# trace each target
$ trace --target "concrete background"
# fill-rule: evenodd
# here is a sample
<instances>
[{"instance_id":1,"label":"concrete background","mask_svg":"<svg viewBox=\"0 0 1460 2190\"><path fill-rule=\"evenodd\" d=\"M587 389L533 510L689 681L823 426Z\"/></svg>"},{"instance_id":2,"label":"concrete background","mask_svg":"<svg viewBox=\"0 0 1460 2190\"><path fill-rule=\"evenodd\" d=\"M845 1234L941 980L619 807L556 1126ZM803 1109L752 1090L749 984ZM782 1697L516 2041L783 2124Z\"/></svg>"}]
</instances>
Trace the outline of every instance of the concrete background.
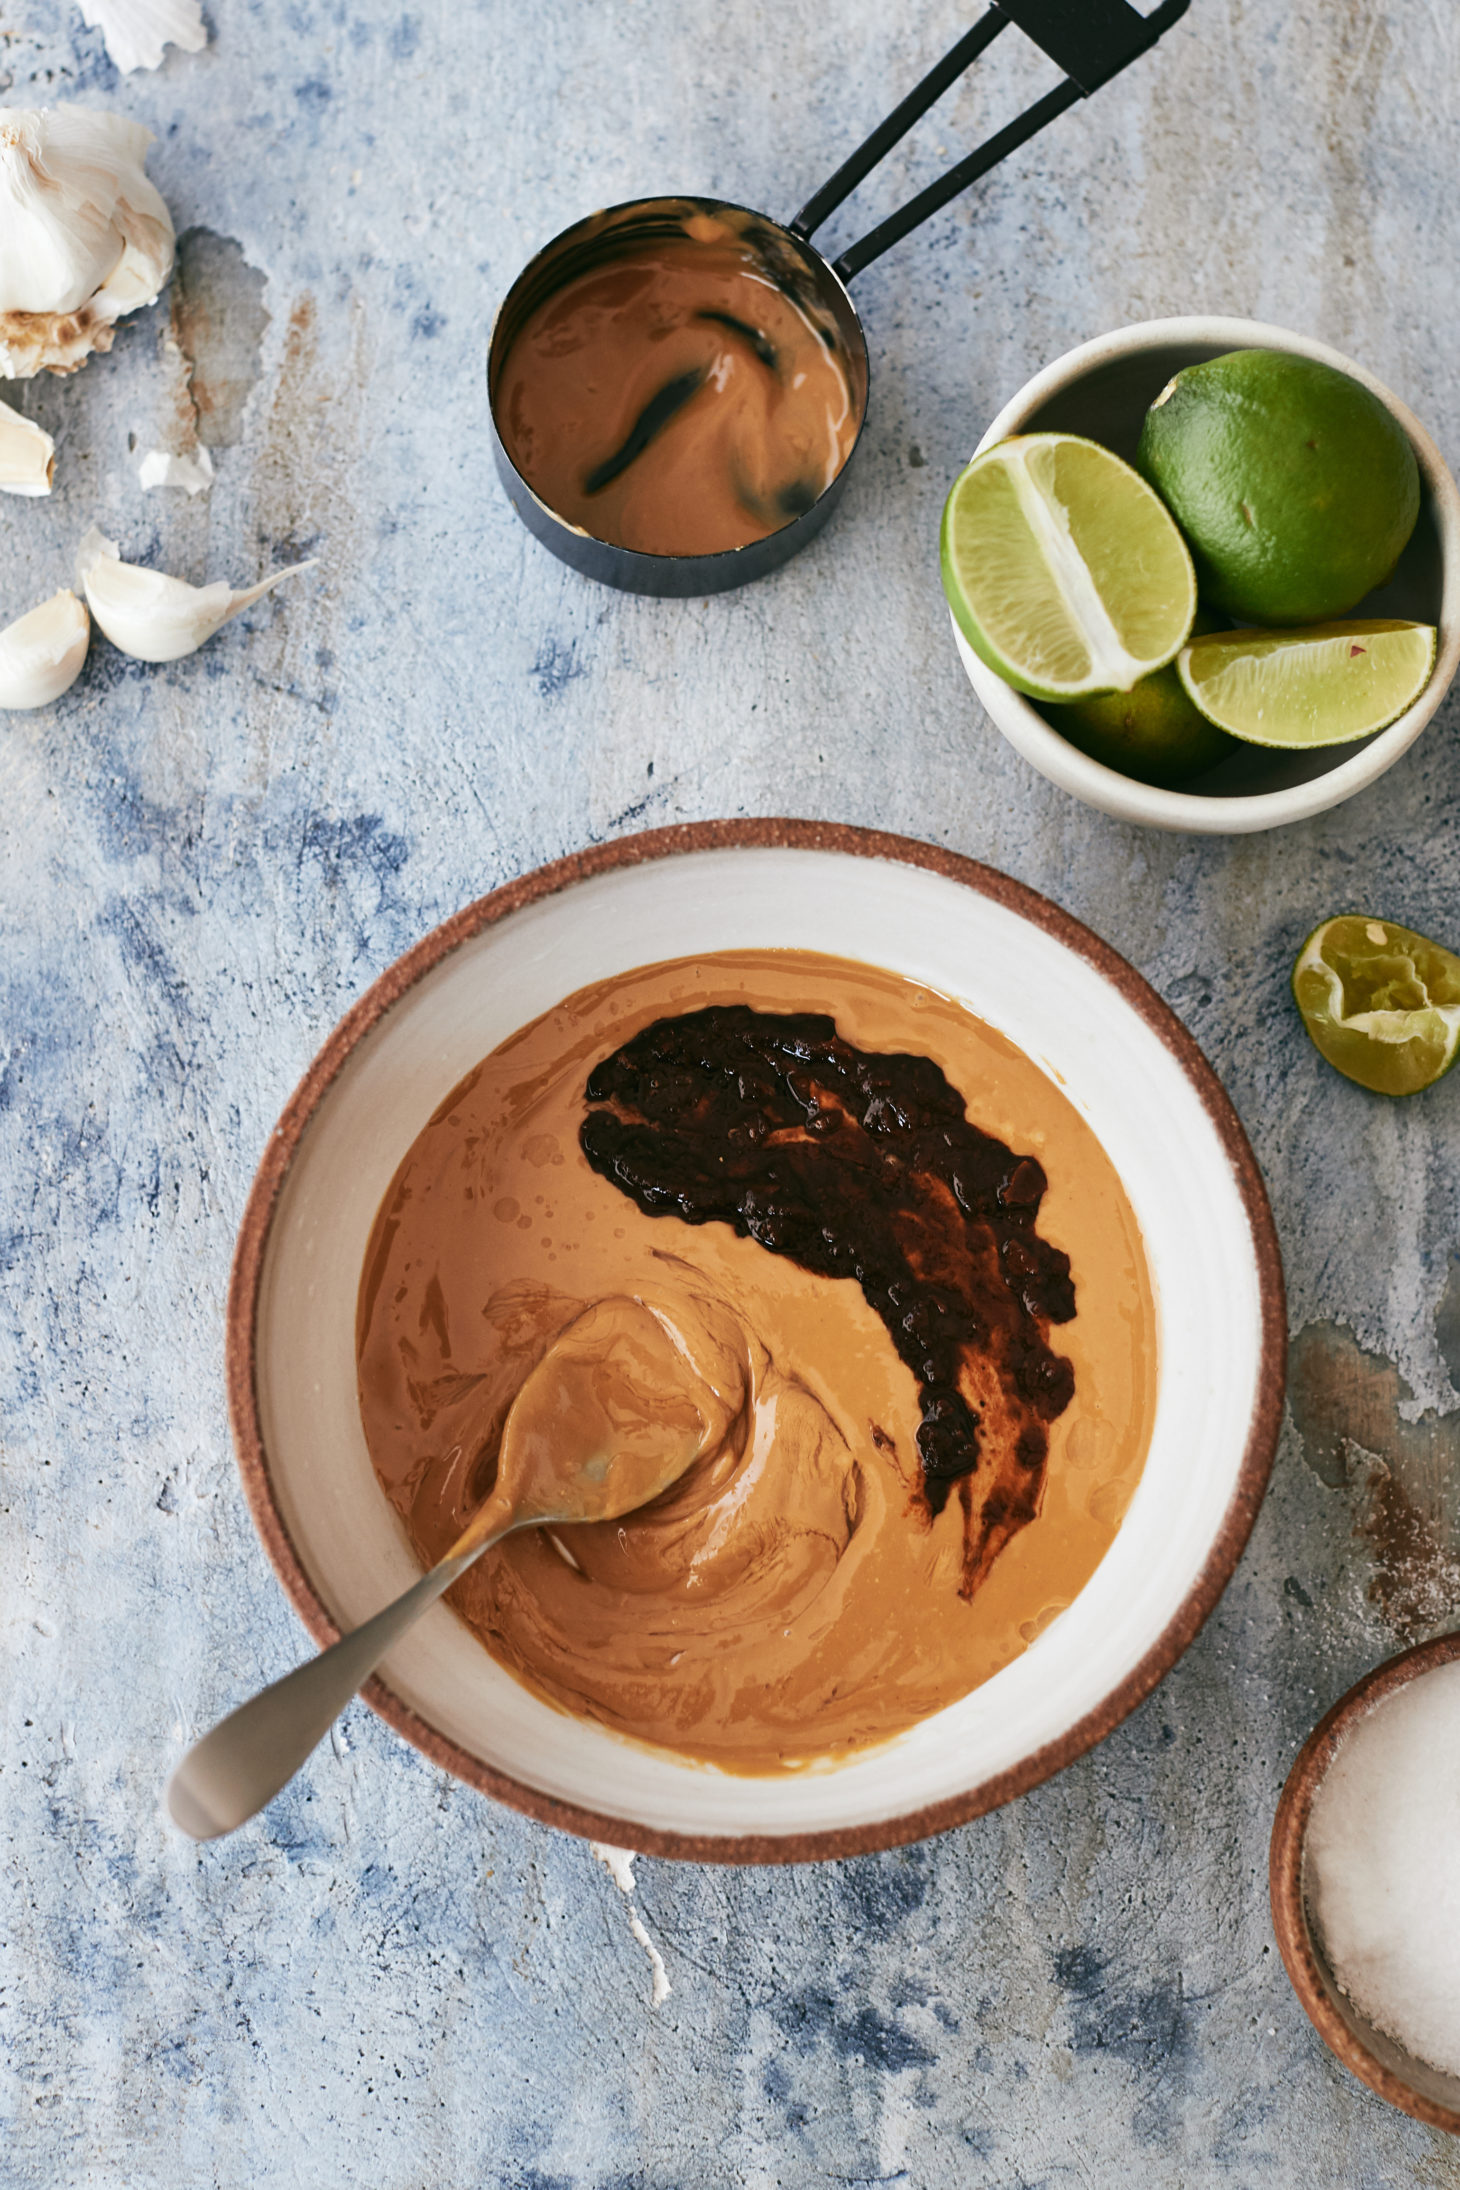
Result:
<instances>
[{"instance_id":1,"label":"concrete background","mask_svg":"<svg viewBox=\"0 0 1460 2190\"><path fill-rule=\"evenodd\" d=\"M177 321L198 361L196 422L160 305L74 380L19 391L61 445L55 497L0 507L0 613L7 621L66 580L79 534L97 518L136 560L236 583L307 551L321 562L190 661L154 671L97 644L84 680L57 706L0 725L0 1234L7 1284L0 1340L0 2182L9 2190L468 2184L539 2190L846 2184L1248 2186L1460 2185L1460 2152L1351 2083L1311 2035L1279 1968L1265 1908L1265 1843L1281 1778L1315 1717L1364 1667L1453 1616L1460 1440L1460 1081L1393 1108L1322 1068L1288 1005L1287 964L1319 916L1363 908L1460 941L1459 696L1376 790L1312 824L1249 841L1167 839L1108 822L1043 784L983 722L950 646L935 564L945 489L995 407L1043 360L1116 323L1184 309L1253 314L1326 337L1385 377L1459 457L1460 16L1440 0L1200 0L1164 47L858 283L877 362L868 442L833 529L777 579L711 603L655 604L594 589L546 558L512 519L489 474L481 356L493 305L526 255L581 211L647 189L698 186L790 209L969 19L956 0L892 9L870 0L544 0L541 6L217 1L208 51L122 81L72 7L11 0L0 21L0 97L113 105L155 129L152 170L189 238ZM1176 1673L1106 1746L1028 1800L931 1845L840 1866L754 1874L641 1862L635 1907L674 1988L657 2011L629 1904L585 1848L488 1805L428 1767L358 1707L262 1825L200 1853L159 1827L156 1789L184 1737L299 1654L302 1639L250 1531L228 1446L221 1386L222 1301L236 1219L270 1123L321 1037L383 964L463 900L584 842L672 819L764 811L835 817L933 837L1005 867L1092 923L1158 984L1209 1050L1251 1132L1273 1192L1292 1289L1294 1414L1255 1540L1217 1615ZM863 194L869 222L1048 79L1011 34ZM136 457L201 425L219 476L202 502L137 491Z\"/></svg>"}]
</instances>

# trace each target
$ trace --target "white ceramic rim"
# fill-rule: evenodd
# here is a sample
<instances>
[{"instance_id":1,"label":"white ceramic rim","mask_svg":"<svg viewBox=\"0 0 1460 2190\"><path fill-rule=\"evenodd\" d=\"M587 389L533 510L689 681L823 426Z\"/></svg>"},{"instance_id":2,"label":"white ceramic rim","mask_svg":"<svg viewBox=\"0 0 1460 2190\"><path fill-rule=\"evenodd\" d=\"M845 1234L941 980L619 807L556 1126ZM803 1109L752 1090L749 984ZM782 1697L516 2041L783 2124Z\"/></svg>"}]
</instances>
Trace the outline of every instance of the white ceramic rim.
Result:
<instances>
[{"instance_id":1,"label":"white ceramic rim","mask_svg":"<svg viewBox=\"0 0 1460 2190\"><path fill-rule=\"evenodd\" d=\"M1261 1502L1281 1409L1284 1306L1270 1214L1241 1127L1185 1030L1122 959L1034 892L936 847L809 823L724 823L628 839L525 879L449 921L388 971L335 1032L282 1118L245 1213L230 1303L229 1392L244 1479L266 1547L313 1635L327 1641L414 1580L418 1564L371 1471L354 1396L354 1302L366 1239L385 1186L422 1121L479 1057L568 992L633 966L694 951L792 946L863 958L962 997L1058 1078L1116 1161L1144 1230L1158 1294L1163 1366L1151 1457L1121 1534L1086 1590L1015 1665L894 1743L837 1768L774 1781L729 1775L633 1744L546 1706L506 1676L443 1605L392 1653L366 1698L422 1749L473 1783L567 1829L696 1859L779 1861L857 1852L938 1831L1033 1785L1111 1730L1179 1656L1224 1586Z\"/></svg>"},{"instance_id":2,"label":"white ceramic rim","mask_svg":"<svg viewBox=\"0 0 1460 2190\"><path fill-rule=\"evenodd\" d=\"M1311 817L1347 800L1382 776L1410 747L1438 710L1460 666L1460 492L1433 440L1411 410L1372 373L1327 344L1266 323L1233 317L1187 316L1136 323L1080 345L1043 368L1001 409L981 439L975 454L1016 433L1055 395L1113 358L1180 343L1283 350L1325 363L1357 379L1384 403L1408 433L1434 509L1444 572L1437 657L1429 683L1412 708L1350 758L1309 783L1247 796L1209 797L1140 783L1096 761L1062 738L1033 707L981 661L949 615L962 664L984 709L1007 741L1047 779L1098 810L1151 827L1211 834L1253 833Z\"/></svg>"}]
</instances>

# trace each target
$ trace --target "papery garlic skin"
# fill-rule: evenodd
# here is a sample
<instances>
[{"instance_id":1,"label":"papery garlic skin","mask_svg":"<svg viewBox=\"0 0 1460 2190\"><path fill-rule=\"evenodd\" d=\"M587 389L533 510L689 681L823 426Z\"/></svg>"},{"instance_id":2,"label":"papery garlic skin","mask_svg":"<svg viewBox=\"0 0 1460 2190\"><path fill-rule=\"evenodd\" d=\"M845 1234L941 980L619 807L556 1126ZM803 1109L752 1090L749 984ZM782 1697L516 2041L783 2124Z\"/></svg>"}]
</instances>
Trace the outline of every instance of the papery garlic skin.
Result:
<instances>
[{"instance_id":1,"label":"papery garlic skin","mask_svg":"<svg viewBox=\"0 0 1460 2190\"><path fill-rule=\"evenodd\" d=\"M313 566L313 560L278 571L251 588L236 592L223 581L198 589L175 577L120 561L118 547L93 526L80 545L76 569L96 624L118 649L139 660L157 663L179 659L197 650L226 622L246 609L283 580Z\"/></svg>"},{"instance_id":2,"label":"papery garlic skin","mask_svg":"<svg viewBox=\"0 0 1460 2190\"><path fill-rule=\"evenodd\" d=\"M25 496L42 496L51 493L54 474L54 441L40 426L0 401L0 491Z\"/></svg>"},{"instance_id":3,"label":"papery garlic skin","mask_svg":"<svg viewBox=\"0 0 1460 2190\"><path fill-rule=\"evenodd\" d=\"M0 710L31 709L47 705L66 691L77 678L85 661L90 637L90 620L85 604L71 590L63 590L0 632Z\"/></svg>"},{"instance_id":4,"label":"papery garlic skin","mask_svg":"<svg viewBox=\"0 0 1460 2190\"><path fill-rule=\"evenodd\" d=\"M214 469L208 449L201 445L193 454L177 454L155 449L147 451L138 465L138 482L144 492L162 488L180 488L190 496L210 490L214 478Z\"/></svg>"},{"instance_id":5,"label":"papery garlic skin","mask_svg":"<svg viewBox=\"0 0 1460 2190\"><path fill-rule=\"evenodd\" d=\"M161 66L164 47L170 43L192 53L201 50L208 41L199 0L79 0L81 16L88 27L101 29L109 56L121 73Z\"/></svg>"},{"instance_id":6,"label":"papery garlic skin","mask_svg":"<svg viewBox=\"0 0 1460 2190\"><path fill-rule=\"evenodd\" d=\"M0 108L0 377L27 378L42 370L71 373L93 352L111 348L116 318L154 302L172 269L175 231L166 205L142 169L151 133L120 116L74 108Z\"/></svg>"}]
</instances>

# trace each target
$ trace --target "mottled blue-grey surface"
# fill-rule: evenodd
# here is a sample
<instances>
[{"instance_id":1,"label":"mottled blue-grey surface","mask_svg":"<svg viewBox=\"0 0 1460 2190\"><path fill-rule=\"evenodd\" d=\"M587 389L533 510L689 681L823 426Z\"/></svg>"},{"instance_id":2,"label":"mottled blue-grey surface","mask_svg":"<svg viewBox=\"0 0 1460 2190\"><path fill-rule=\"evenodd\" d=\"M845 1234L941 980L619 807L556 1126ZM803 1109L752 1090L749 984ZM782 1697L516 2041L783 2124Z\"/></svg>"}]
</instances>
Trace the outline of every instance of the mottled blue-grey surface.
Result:
<instances>
[{"instance_id":1,"label":"mottled blue-grey surface","mask_svg":"<svg viewBox=\"0 0 1460 2190\"><path fill-rule=\"evenodd\" d=\"M716 602L661 606L592 589L530 544L493 486L485 442L482 345L493 304L526 254L582 210L653 187L702 187L789 209L968 18L958 1L574 0L425 7L211 0L208 51L121 81L74 9L18 0L0 18L3 95L116 105L157 132L152 168L190 242L195 388L218 482L202 502L138 492L137 455L192 430L163 302L77 378L21 391L61 449L55 497L0 507L4 619L65 582L76 539L97 518L135 558L236 583L305 552L321 561L191 661L154 671L99 645L65 701L0 726L0 1239L5 1271L0 1472L0 2183L8 2190L497 2185L526 2190L843 2185L1460 2186L1454 2146L1371 2099L1319 2047L1282 1977L1265 1909L1265 1843L1280 1780L1317 1713L1370 1662L1451 1617L1460 1395L1460 1285L1449 1282L1460 1186L1460 1083L1390 1108L1319 1066L1286 1003L1287 963L1316 918L1350 905L1460 935L1457 701L1376 790L1312 824L1253 840L1161 839L1098 817L1041 782L983 722L950 646L936 573L936 517L949 480L998 403L1039 364L1086 335L1167 310L1248 312L1324 336L1377 370L1459 455L1460 17L1445 0L1199 0L1163 49L858 283L877 358L874 414L834 528L779 578ZM1275 1196L1299 1347L1292 1422L1255 1540L1218 1614L1177 1672L1107 1745L1030 1799L933 1844L845 1865L756 1874L641 1861L636 1906L674 1987L657 2011L627 1902L585 1849L461 1790L357 1708L262 1825L200 1853L159 1826L157 1784L183 1739L302 1647L247 1520L224 1427L220 1319L234 1226L272 1118L333 1020L387 961L463 900L581 843L673 818L795 812L900 828L993 860L1087 919L1149 974L1206 1044L1250 1129ZM864 195L883 211L1048 77L1006 39Z\"/></svg>"}]
</instances>

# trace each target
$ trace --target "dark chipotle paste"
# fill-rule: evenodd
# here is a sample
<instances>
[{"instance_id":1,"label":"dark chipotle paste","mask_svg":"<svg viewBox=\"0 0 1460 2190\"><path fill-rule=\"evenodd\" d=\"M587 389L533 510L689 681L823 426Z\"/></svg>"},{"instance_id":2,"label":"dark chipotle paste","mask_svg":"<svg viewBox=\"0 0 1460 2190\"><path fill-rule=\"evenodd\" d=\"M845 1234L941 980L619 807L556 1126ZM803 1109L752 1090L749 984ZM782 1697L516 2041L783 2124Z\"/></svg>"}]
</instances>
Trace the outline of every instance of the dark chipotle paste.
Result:
<instances>
[{"instance_id":1,"label":"dark chipotle paste","mask_svg":"<svg viewBox=\"0 0 1460 2190\"><path fill-rule=\"evenodd\" d=\"M962 1096L928 1057L862 1052L841 1039L829 1015L769 1013L731 1004L659 1019L598 1064L589 1076L581 1144L589 1164L650 1215L673 1214L692 1224L722 1222L818 1276L855 1279L918 1383L921 1419L917 1441L926 1506L939 1513L956 1483L966 1519L963 1593L970 1596L1006 1541L1038 1512L1048 1452L1047 1426L1074 1396L1074 1368L1048 1344L1049 1328L1076 1312L1069 1258L1034 1229L1047 1178L1039 1164L970 1124Z\"/></svg>"}]
</instances>

